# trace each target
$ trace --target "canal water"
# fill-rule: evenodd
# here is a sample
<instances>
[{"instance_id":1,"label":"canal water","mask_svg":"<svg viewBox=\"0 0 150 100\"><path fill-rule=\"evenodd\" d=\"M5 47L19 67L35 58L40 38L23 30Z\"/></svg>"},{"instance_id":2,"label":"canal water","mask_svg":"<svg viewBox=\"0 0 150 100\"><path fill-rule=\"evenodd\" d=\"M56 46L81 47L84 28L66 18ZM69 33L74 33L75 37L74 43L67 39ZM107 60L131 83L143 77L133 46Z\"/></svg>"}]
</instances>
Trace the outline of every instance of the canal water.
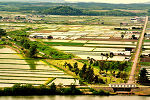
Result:
<instances>
[{"instance_id":1,"label":"canal water","mask_svg":"<svg viewBox=\"0 0 150 100\"><path fill-rule=\"evenodd\" d=\"M85 96L86 95L82 96L0 96L0 100L150 100L150 96L97 96L89 95Z\"/></svg>"}]
</instances>

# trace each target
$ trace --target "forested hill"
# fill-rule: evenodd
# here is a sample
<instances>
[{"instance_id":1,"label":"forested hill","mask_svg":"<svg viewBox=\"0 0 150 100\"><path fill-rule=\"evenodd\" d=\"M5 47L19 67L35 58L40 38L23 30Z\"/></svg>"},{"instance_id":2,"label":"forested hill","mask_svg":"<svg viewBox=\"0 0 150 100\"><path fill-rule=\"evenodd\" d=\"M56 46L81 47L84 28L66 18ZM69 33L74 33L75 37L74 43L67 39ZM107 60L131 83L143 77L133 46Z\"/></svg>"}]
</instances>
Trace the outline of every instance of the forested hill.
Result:
<instances>
[{"instance_id":1,"label":"forested hill","mask_svg":"<svg viewBox=\"0 0 150 100\"><path fill-rule=\"evenodd\" d=\"M44 10L43 11L39 11L40 13L45 14L58 15L84 15L83 11L79 9L74 8L67 6L59 6L57 7L56 7Z\"/></svg>"},{"instance_id":2,"label":"forested hill","mask_svg":"<svg viewBox=\"0 0 150 100\"><path fill-rule=\"evenodd\" d=\"M46 9L39 11L39 13L49 15L76 15L74 16L78 15L82 15L95 16L132 16L145 15L142 13L136 13L128 12L117 10L111 10L103 12L99 12L93 11L82 9L73 8L69 6L56 6L58 7L51 8L44 10Z\"/></svg>"}]
</instances>

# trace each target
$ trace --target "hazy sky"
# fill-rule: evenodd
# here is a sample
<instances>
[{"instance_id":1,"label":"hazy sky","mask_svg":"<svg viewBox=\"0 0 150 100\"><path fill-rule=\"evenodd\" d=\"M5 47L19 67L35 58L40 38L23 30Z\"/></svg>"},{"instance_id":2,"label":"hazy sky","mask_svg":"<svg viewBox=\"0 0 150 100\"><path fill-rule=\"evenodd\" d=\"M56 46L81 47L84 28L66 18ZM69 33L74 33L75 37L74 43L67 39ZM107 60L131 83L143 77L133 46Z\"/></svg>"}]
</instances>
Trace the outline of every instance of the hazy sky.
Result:
<instances>
[{"instance_id":1,"label":"hazy sky","mask_svg":"<svg viewBox=\"0 0 150 100\"><path fill-rule=\"evenodd\" d=\"M150 0L64 0L67 1L73 1L77 2L75 1L82 2L98 2L111 3L141 3L150 2Z\"/></svg>"}]
</instances>

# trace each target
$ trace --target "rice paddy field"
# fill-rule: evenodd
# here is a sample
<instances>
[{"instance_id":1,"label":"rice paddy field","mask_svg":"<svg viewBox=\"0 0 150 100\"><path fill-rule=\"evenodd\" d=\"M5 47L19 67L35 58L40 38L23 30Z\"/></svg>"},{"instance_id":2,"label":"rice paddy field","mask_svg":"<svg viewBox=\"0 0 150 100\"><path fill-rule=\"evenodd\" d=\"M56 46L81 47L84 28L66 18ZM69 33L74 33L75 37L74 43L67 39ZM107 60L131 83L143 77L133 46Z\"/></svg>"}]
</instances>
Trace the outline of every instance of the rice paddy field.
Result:
<instances>
[{"instance_id":1,"label":"rice paddy field","mask_svg":"<svg viewBox=\"0 0 150 100\"><path fill-rule=\"evenodd\" d=\"M57 69L52 66L49 66L40 60L34 62L33 59L26 59L22 58L22 56L14 51L8 48L1 48L0 51L0 87L10 87L14 85L15 83L30 84L37 85L46 84L50 84L53 82L55 82L57 84L61 83L64 85L69 85L72 83L79 84L78 80L77 79L75 83L75 79L71 76L67 74L62 71ZM32 62L32 61L35 63L26 63L28 62ZM49 83L46 82L49 81Z\"/></svg>"},{"instance_id":2,"label":"rice paddy field","mask_svg":"<svg viewBox=\"0 0 150 100\"><path fill-rule=\"evenodd\" d=\"M134 50L136 47L137 42L128 42L112 41L83 41L81 39L81 43L80 40L75 40L61 43L59 39L57 43L56 40L54 40L47 42L43 42L49 45L51 45L55 48L63 51L67 53L71 53L83 59L87 59L87 57L94 58L96 60L105 60L107 59L107 57L101 55L101 53L111 53L109 52L117 53L121 52L125 53L125 48L132 48ZM120 55L122 56L117 55L119 56L115 56L112 58L108 58L108 59L108 60L113 61L124 61L127 56L127 55L124 56ZM54 42L52 41L56 41ZM130 56L129 54L128 56Z\"/></svg>"},{"instance_id":3,"label":"rice paddy field","mask_svg":"<svg viewBox=\"0 0 150 100\"><path fill-rule=\"evenodd\" d=\"M143 56L140 58L140 61L141 69L144 68L146 69L148 73L147 74L149 81L150 79L150 40L146 38L145 39L143 43L141 55ZM150 29L150 21L148 21L148 23L146 33L150 34L148 33L150 33L149 27Z\"/></svg>"},{"instance_id":4,"label":"rice paddy field","mask_svg":"<svg viewBox=\"0 0 150 100\"><path fill-rule=\"evenodd\" d=\"M38 33L52 35L54 39L53 40L45 39L37 39L37 41L41 41L48 45L52 46L57 49L61 50L67 53L71 53L74 54L82 59L89 57L93 58L97 60L106 60L106 57L101 56L100 53L121 52L125 52L126 47L127 48L132 48L134 54L134 48L135 50L136 46L138 40L135 40L131 39L133 34L138 39L140 35L141 30L115 30L114 28L122 27L131 28L132 26L136 26L136 24L142 24L140 23L132 23L130 19L133 17L122 17L104 16L106 17L100 16L68 16L58 16L50 15L43 17L43 20L46 20L47 24L41 23L42 24L34 23L13 23L9 22L5 23L1 22L0 25L2 28L8 30L6 31L18 30L24 28L31 27L35 30L27 32L31 34ZM120 61L124 61L126 57L126 54L125 56L121 55L117 56L112 57L114 58L110 58L107 60ZM120 26L120 23L128 23L128 25L124 25ZM121 36L121 35L124 35L123 40ZM98 24L102 22L104 22L104 24ZM68 23L68 25L64 24L61 23ZM14 16L13 12L11 16ZM138 33L132 33L134 32L140 32ZM25 16L27 15L22 15ZM34 15L33 18L35 17Z\"/></svg>"}]
</instances>

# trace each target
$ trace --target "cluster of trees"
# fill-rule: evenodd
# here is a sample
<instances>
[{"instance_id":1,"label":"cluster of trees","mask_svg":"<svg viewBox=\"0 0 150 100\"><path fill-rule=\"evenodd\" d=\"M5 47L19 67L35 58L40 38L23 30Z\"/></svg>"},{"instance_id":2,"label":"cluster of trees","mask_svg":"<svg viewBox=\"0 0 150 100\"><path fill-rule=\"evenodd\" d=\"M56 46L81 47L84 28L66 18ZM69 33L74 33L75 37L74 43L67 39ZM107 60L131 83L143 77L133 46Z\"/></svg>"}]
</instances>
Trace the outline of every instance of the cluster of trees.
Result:
<instances>
[{"instance_id":1,"label":"cluster of trees","mask_svg":"<svg viewBox=\"0 0 150 100\"><path fill-rule=\"evenodd\" d=\"M138 82L141 84L150 83L150 80L149 80L147 75L148 73L146 69L144 68L142 69L141 70L138 78Z\"/></svg>"},{"instance_id":2,"label":"cluster of trees","mask_svg":"<svg viewBox=\"0 0 150 100\"><path fill-rule=\"evenodd\" d=\"M6 31L5 30L0 28L0 39L1 37L6 35Z\"/></svg>"},{"instance_id":3,"label":"cluster of trees","mask_svg":"<svg viewBox=\"0 0 150 100\"><path fill-rule=\"evenodd\" d=\"M108 60L108 58L113 58L114 57L114 53L112 52L108 53L101 53L101 55L106 57L106 60Z\"/></svg>"},{"instance_id":4,"label":"cluster of trees","mask_svg":"<svg viewBox=\"0 0 150 100\"><path fill-rule=\"evenodd\" d=\"M41 11L40 12L40 13L45 14L58 15L83 15L83 14L82 10L74 8L67 6L59 6L57 7L48 9Z\"/></svg>"},{"instance_id":5,"label":"cluster of trees","mask_svg":"<svg viewBox=\"0 0 150 100\"><path fill-rule=\"evenodd\" d=\"M70 59L74 57L72 54L68 54L57 50L58 49L53 48L48 45L45 45L40 42L36 42L37 46L39 51L43 52L45 54L44 57L46 57L56 59Z\"/></svg>"},{"instance_id":6,"label":"cluster of trees","mask_svg":"<svg viewBox=\"0 0 150 100\"><path fill-rule=\"evenodd\" d=\"M122 62L116 61L117 62L111 61L95 61L93 64L93 66L98 66L100 71L100 72L98 73L103 74L105 71L106 77L109 70L110 72L114 77L119 78L125 79L129 76L128 75L126 72L129 70L129 66L130 66L128 62L124 61L126 62Z\"/></svg>"},{"instance_id":7,"label":"cluster of trees","mask_svg":"<svg viewBox=\"0 0 150 100\"><path fill-rule=\"evenodd\" d=\"M79 95L83 93L78 89L77 89L75 85L71 84L73 85L69 85L71 86L67 88L62 88L64 87L60 86L55 87L57 86L53 83L49 86L42 85L38 87L36 87L30 84L15 84L13 87L1 89L0 91L0 95L4 96L8 96L11 95L15 96L20 95L18 96L22 95L20 96L25 95Z\"/></svg>"},{"instance_id":8,"label":"cluster of trees","mask_svg":"<svg viewBox=\"0 0 150 100\"><path fill-rule=\"evenodd\" d=\"M28 39L24 38L22 38L19 43L20 43L20 46L21 44L23 48L22 48L27 57L29 57L33 58L37 57L38 49L37 51L37 46L34 42L30 42Z\"/></svg>"},{"instance_id":9,"label":"cluster of trees","mask_svg":"<svg viewBox=\"0 0 150 100\"><path fill-rule=\"evenodd\" d=\"M9 32L9 35L16 43L17 44L20 46L21 46L27 50L24 50L24 53L28 55L30 57L36 57L37 52L38 53L37 51L44 53L44 55L42 55L43 57L57 59L70 59L74 57L72 54L67 54L63 52L59 51L58 50L47 45L44 45L43 43L36 41L30 41L28 38L29 33L25 32L28 31L32 30L32 28L28 28L24 29L15 31Z\"/></svg>"},{"instance_id":10,"label":"cluster of trees","mask_svg":"<svg viewBox=\"0 0 150 100\"><path fill-rule=\"evenodd\" d=\"M118 10L112 10L104 12L99 12L87 10L83 10L74 8L67 6L60 6L52 8L51 8L39 11L39 13L49 15L47 14L56 15L81 15L96 16L135 16L138 14L130 12L126 12Z\"/></svg>"},{"instance_id":11,"label":"cluster of trees","mask_svg":"<svg viewBox=\"0 0 150 100\"><path fill-rule=\"evenodd\" d=\"M105 83L102 79L97 76L99 75L95 75L94 72L93 68L90 66L87 67L87 64L84 64L81 70L78 68L78 63L76 63L78 62L74 63L73 67L70 63L65 63L64 66L67 67L68 65L69 70L73 72L77 75L81 77L80 78L84 80L86 82L91 83L95 83L93 84L99 83L104 84Z\"/></svg>"},{"instance_id":12,"label":"cluster of trees","mask_svg":"<svg viewBox=\"0 0 150 100\"><path fill-rule=\"evenodd\" d=\"M8 44L5 40L5 38L2 38L0 41L0 45L4 45Z\"/></svg>"}]
</instances>

